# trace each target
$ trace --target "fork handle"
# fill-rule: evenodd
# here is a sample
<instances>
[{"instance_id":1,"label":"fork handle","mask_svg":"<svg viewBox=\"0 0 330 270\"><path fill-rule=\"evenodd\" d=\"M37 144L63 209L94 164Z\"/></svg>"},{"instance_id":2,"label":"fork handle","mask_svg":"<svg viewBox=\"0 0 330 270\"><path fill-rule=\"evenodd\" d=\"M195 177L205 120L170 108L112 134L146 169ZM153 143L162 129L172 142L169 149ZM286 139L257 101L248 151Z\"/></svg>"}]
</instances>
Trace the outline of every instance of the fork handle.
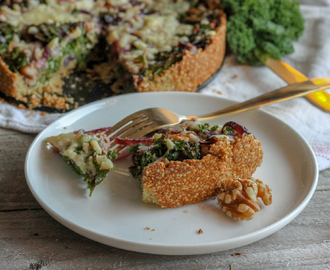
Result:
<instances>
[{"instance_id":1,"label":"fork handle","mask_svg":"<svg viewBox=\"0 0 330 270\"><path fill-rule=\"evenodd\" d=\"M317 79L311 79L306 81L293 84L267 93L257 97L241 103L239 103L221 110L208 114L197 116L190 116L186 118L196 118L201 121L207 120L219 117L233 114L246 111L279 102L302 96L318 91L330 88L330 78L319 78Z\"/></svg>"}]
</instances>

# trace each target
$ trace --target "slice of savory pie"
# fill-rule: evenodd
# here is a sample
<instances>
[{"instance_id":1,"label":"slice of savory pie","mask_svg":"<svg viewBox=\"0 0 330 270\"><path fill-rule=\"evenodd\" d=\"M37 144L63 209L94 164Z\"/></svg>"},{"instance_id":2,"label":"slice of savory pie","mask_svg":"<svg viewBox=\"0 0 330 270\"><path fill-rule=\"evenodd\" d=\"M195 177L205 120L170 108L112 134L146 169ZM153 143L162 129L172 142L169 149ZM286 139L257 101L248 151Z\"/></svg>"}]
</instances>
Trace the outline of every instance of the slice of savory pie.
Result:
<instances>
[{"instance_id":1,"label":"slice of savory pie","mask_svg":"<svg viewBox=\"0 0 330 270\"><path fill-rule=\"evenodd\" d=\"M272 203L272 190L259 179L255 179L251 176L262 163L263 153L260 142L243 127L234 122L229 122L220 127L216 125L212 127L207 124L202 124L195 121L185 121L178 125L157 131L153 136L152 144L139 144L130 148L134 165L130 167L131 174L141 182L142 194L142 200L148 203L154 203L159 205L163 208L172 208L194 203L216 196L222 211L237 221L251 220L260 209L258 198L262 198L263 204L268 205Z\"/></svg>"},{"instance_id":2,"label":"slice of savory pie","mask_svg":"<svg viewBox=\"0 0 330 270\"><path fill-rule=\"evenodd\" d=\"M202 124L195 121L186 121L181 124L162 130L157 131L153 136L153 143L148 146L140 144L131 148L134 164L130 169L133 176L141 181L141 185L143 192L143 201L155 203L165 208L170 208L198 202L214 196L223 181L238 178L249 178L262 163L263 152L259 141L243 127L233 122L229 122L222 126L215 126L211 127L207 124Z\"/></svg>"},{"instance_id":3,"label":"slice of savory pie","mask_svg":"<svg viewBox=\"0 0 330 270\"><path fill-rule=\"evenodd\" d=\"M115 169L112 160L116 158L116 153L109 149L109 139L106 135L107 128L100 129L89 131L80 130L74 132L50 137L45 140L48 146L55 152L60 154L65 162L79 175L83 176L85 182L87 182L87 186L90 190L90 196L97 185L101 183L109 171Z\"/></svg>"},{"instance_id":4,"label":"slice of savory pie","mask_svg":"<svg viewBox=\"0 0 330 270\"><path fill-rule=\"evenodd\" d=\"M0 9L0 91L6 97L20 101L32 109L43 106L66 109L74 102L73 98L63 94L63 79L77 69L85 70L87 59L94 61L96 48L103 51L110 66L124 67L119 76L126 76L122 73L128 73L131 77L136 91L193 91L211 77L220 67L223 61L225 51L226 17L218 0L118 0L106 1L80 0L74 1L56 0L29 0L2 3ZM102 71L106 70L102 62ZM111 68L109 73L115 73Z\"/></svg>"}]
</instances>

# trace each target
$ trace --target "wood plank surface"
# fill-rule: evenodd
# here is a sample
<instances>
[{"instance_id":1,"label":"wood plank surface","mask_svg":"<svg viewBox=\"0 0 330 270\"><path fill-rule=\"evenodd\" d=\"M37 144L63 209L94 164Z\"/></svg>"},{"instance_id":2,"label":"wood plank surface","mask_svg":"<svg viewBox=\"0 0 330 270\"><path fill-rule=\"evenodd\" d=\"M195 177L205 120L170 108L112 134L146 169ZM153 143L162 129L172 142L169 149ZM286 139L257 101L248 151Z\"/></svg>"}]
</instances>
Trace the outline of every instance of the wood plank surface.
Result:
<instances>
[{"instance_id":1,"label":"wood plank surface","mask_svg":"<svg viewBox=\"0 0 330 270\"><path fill-rule=\"evenodd\" d=\"M27 150L36 135L19 133L15 131L0 129L0 258L0 269L142 269L268 269L330 269L330 169L321 172L317 189L309 204L298 217L282 229L270 236L255 243L242 247L222 252L201 255L181 256L165 256L145 254L127 251L100 244L77 234L68 229L56 221L40 207L29 190L24 175L24 163Z\"/></svg>"}]
</instances>

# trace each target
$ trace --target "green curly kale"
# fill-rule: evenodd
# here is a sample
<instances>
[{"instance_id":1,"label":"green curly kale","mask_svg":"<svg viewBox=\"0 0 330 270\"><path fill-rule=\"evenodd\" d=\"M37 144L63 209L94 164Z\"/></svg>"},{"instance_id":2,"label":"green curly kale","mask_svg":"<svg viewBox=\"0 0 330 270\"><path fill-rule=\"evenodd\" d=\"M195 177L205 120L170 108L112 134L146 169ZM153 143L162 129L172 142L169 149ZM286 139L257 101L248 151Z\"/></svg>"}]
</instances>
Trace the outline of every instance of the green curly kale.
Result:
<instances>
[{"instance_id":1,"label":"green curly kale","mask_svg":"<svg viewBox=\"0 0 330 270\"><path fill-rule=\"evenodd\" d=\"M272 57L279 60L281 57L294 51L293 44L302 34L304 30L304 19L299 9L299 4L297 1L283 0L222 0L222 5L228 17L227 30L227 42L229 47L237 57L238 61L244 64L255 65L261 65L260 57L263 61L268 57Z\"/></svg>"}]
</instances>

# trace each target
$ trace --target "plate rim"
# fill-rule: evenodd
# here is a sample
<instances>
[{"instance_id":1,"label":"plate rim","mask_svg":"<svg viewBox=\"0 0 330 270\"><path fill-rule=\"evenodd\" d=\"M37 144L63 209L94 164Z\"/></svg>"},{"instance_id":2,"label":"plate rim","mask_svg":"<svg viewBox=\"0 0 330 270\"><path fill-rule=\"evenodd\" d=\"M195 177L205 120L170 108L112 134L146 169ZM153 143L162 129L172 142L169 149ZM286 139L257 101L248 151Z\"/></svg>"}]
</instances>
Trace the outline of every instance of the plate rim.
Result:
<instances>
[{"instance_id":1,"label":"plate rim","mask_svg":"<svg viewBox=\"0 0 330 270\"><path fill-rule=\"evenodd\" d=\"M206 95L202 93L190 92L146 92L144 93L131 93L123 95L110 97L87 104L80 107L63 115L48 126L38 134L30 145L25 158L24 170L26 181L31 192L37 201L47 213L64 226L81 235L94 241L117 248L143 253L163 255L193 255L210 253L222 251L244 246L260 240L280 230L298 216L307 205L315 192L318 181L319 173L316 157L311 147L303 136L299 132L277 117L266 111L257 109L261 113L267 114L267 116L273 118L288 127L304 144L310 153L313 164L311 171L313 175L313 179L309 186L311 186L307 194L297 207L296 207L285 216L279 220L269 225L250 233L236 237L209 243L181 244L167 244L163 245L154 243L138 243L135 241L130 241L123 239L116 238L112 236L108 236L98 232L94 232L78 224L74 223L55 212L40 198L33 185L33 180L29 178L28 165L30 156L35 146L39 143L40 139L47 130L75 114L79 114L79 112L87 110L87 113L83 114L73 122L73 123L97 110L99 110L112 99L119 99L137 95L196 95L203 95L229 102L233 104L239 103L227 97ZM227 244L227 248L217 248L220 241L222 246ZM244 239L244 245L239 243ZM111 244L107 240L112 240ZM199 251L202 247L203 251Z\"/></svg>"}]
</instances>

